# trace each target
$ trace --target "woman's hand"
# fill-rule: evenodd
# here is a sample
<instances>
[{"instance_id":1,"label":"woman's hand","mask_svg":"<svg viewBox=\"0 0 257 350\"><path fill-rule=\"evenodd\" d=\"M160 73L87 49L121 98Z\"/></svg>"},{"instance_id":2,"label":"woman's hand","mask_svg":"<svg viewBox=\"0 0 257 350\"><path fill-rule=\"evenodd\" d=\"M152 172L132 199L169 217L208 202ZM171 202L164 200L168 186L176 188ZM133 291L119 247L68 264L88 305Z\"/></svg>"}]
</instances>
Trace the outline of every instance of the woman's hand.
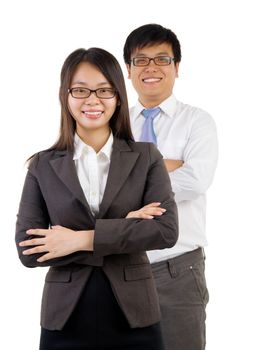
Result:
<instances>
[{"instance_id":1,"label":"woman's hand","mask_svg":"<svg viewBox=\"0 0 257 350\"><path fill-rule=\"evenodd\" d=\"M34 238L23 241L18 244L22 247L26 247L33 246L32 248L24 250L23 253L24 255L28 255L40 253L47 253L36 260L39 262L43 262L47 260L68 255L77 251L93 251L94 230L82 231L76 231L57 225L59 226L54 226L50 229L31 229L26 232L28 235L41 236L37 238Z\"/></svg>"},{"instance_id":2,"label":"woman's hand","mask_svg":"<svg viewBox=\"0 0 257 350\"><path fill-rule=\"evenodd\" d=\"M160 207L161 203L159 202L154 202L147 205L136 211L129 212L126 217L127 218L134 218L149 219L153 219L155 215L156 216L161 216L164 212L165 214L166 209Z\"/></svg>"}]
</instances>

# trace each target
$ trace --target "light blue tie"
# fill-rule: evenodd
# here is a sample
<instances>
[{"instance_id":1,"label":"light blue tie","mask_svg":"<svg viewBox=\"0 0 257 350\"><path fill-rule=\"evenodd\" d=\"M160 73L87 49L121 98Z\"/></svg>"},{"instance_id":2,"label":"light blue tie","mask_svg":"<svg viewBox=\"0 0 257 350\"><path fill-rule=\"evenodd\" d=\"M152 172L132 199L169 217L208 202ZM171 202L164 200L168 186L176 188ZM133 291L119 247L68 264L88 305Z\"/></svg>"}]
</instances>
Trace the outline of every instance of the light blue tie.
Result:
<instances>
[{"instance_id":1,"label":"light blue tie","mask_svg":"<svg viewBox=\"0 0 257 350\"><path fill-rule=\"evenodd\" d=\"M160 113L161 109L158 107L156 108L148 109L144 109L142 112L142 113L145 118L140 139L140 141L147 142L151 142L157 144L156 134L155 134L153 126L153 121L156 116Z\"/></svg>"}]
</instances>

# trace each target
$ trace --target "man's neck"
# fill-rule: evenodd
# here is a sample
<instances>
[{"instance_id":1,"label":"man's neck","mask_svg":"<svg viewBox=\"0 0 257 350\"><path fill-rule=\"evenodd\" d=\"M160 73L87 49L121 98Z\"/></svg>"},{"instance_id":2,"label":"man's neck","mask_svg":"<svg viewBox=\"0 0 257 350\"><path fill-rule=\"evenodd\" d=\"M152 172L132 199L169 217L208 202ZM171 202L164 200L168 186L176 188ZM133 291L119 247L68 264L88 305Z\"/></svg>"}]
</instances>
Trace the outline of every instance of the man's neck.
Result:
<instances>
[{"instance_id":1,"label":"man's neck","mask_svg":"<svg viewBox=\"0 0 257 350\"><path fill-rule=\"evenodd\" d=\"M153 96L147 98L143 96L139 96L139 101L144 107L148 109L152 108L157 107L164 101L171 96L171 94L168 96L166 96L162 98L156 98Z\"/></svg>"}]
</instances>

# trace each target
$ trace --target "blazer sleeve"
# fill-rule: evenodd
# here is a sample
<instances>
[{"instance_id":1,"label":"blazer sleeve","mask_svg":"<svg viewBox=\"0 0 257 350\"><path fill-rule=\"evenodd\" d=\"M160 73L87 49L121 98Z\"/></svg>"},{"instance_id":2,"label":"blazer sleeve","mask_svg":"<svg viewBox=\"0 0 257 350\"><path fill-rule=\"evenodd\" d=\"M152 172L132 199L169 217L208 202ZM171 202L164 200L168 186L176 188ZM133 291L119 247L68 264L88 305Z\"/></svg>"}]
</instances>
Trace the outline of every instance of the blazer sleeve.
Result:
<instances>
[{"instance_id":1,"label":"blazer sleeve","mask_svg":"<svg viewBox=\"0 0 257 350\"><path fill-rule=\"evenodd\" d=\"M157 249L162 249L174 246L178 237L178 223L177 208L171 188L170 180L161 155L155 146L149 143L148 145L149 149L150 164L145 182L145 187L143 199L143 206L152 202L161 202L161 207L165 208L166 212L161 216L150 219L125 218L109 219L96 219L94 245L94 256L104 256L112 254L125 254Z\"/></svg>"},{"instance_id":2,"label":"blazer sleeve","mask_svg":"<svg viewBox=\"0 0 257 350\"><path fill-rule=\"evenodd\" d=\"M25 233L28 229L35 228L48 229L51 224L46 204L36 176L36 164L38 160L38 156L35 156L30 165L25 180L20 202L18 213L17 215L15 239L19 257L23 265L27 267L60 266L65 266L73 263L86 264L100 266L102 265L102 259L96 259L91 252L79 251L66 256L48 260L45 262L37 262L37 259L44 254L40 253L29 255L23 255L22 252L28 248L19 246L19 242L36 237L34 236L29 236Z\"/></svg>"}]
</instances>

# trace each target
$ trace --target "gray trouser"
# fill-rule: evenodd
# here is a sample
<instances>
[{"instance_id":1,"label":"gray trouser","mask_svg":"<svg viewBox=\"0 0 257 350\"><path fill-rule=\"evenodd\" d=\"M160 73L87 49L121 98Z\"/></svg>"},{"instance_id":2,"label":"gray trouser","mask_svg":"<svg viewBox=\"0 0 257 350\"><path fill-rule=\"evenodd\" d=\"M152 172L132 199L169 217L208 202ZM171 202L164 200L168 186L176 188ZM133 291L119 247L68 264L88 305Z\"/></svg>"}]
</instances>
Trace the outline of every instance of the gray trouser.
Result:
<instances>
[{"instance_id":1,"label":"gray trouser","mask_svg":"<svg viewBox=\"0 0 257 350\"><path fill-rule=\"evenodd\" d=\"M206 341L205 332L205 324L206 314L205 309L209 299L208 291L206 285L204 270L205 266L203 250L200 247L199 249L165 261L152 264L152 269L155 279L159 296L162 317L161 326L166 350L204 350Z\"/></svg>"}]
</instances>

